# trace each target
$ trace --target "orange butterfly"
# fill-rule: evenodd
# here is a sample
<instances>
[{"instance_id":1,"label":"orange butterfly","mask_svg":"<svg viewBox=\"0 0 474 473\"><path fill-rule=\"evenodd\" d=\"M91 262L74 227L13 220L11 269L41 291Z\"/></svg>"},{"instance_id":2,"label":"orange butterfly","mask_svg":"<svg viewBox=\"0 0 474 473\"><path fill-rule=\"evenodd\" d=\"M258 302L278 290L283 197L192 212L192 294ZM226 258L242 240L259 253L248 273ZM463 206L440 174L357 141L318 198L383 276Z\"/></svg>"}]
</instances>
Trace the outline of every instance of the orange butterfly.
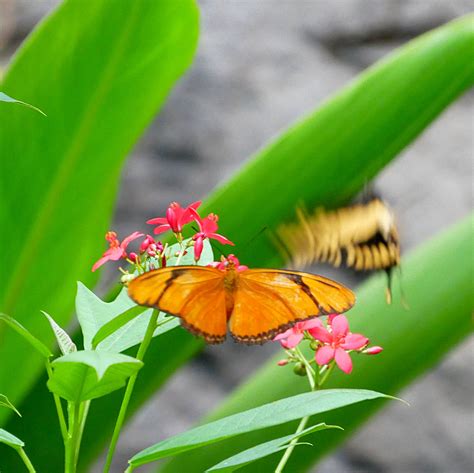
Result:
<instances>
[{"instance_id":1,"label":"orange butterfly","mask_svg":"<svg viewBox=\"0 0 474 473\"><path fill-rule=\"evenodd\" d=\"M297 322L323 315L346 312L355 302L355 296L351 290L336 282L321 276L301 272L271 269L249 269L245 266L240 266L236 257L231 255L215 267L187 266L168 267L150 271L137 277L128 284L128 294L137 304L156 308L182 319L182 326L194 334L203 337L207 343L220 343L225 340L228 326L231 334L237 342L251 344L260 344L271 339L292 326Z\"/></svg>"}]
</instances>

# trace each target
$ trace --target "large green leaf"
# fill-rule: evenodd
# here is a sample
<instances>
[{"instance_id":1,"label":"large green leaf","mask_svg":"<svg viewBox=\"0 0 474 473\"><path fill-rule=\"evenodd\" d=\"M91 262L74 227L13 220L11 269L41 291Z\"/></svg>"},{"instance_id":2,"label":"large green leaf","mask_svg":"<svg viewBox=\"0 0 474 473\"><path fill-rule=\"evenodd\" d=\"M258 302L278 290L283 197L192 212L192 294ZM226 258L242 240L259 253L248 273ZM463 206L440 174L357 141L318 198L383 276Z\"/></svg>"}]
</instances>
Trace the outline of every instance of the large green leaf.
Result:
<instances>
[{"instance_id":1,"label":"large green leaf","mask_svg":"<svg viewBox=\"0 0 474 473\"><path fill-rule=\"evenodd\" d=\"M52 342L52 335L39 314L41 308L53 313L59 325L65 325L72 312L76 280L91 284L98 277L90 272L91 265L103 250L103 235L109 224L123 160L163 102L172 85L189 65L196 46L198 25L198 12L193 0L170 1L166 0L123 2L100 0L88 2L86 10L82 0L66 0L29 36L16 56L1 85L3 92L38 106L48 114L47 119L22 107L0 106L0 244L9 251L2 251L3 278L0 287L0 306L3 311L16 318L30 330ZM18 404L42 369L40 360L18 344L16 336L0 327L0 389ZM10 376L21 368L22 376ZM1 410L0 419L4 419L7 411Z\"/></svg>"},{"instance_id":2,"label":"large green leaf","mask_svg":"<svg viewBox=\"0 0 474 473\"><path fill-rule=\"evenodd\" d=\"M52 364L53 372L47 384L50 390L61 397L72 402L80 402L101 397L124 386L127 379L143 366L142 362L134 358L121 354L99 351L85 350L73 352L56 359Z\"/></svg>"},{"instance_id":3,"label":"large green leaf","mask_svg":"<svg viewBox=\"0 0 474 473\"><path fill-rule=\"evenodd\" d=\"M241 172L212 195L203 206L203 212L214 211L220 215L220 230L236 243L248 242L266 225L274 227L292 214L297 204L333 206L348 200L369 180L420 134L447 106L474 83L474 68L470 56L473 38L472 25L473 17L469 16L448 24L409 43L368 70L306 118L293 126L267 147L263 148ZM150 359L160 359L159 367L145 364L135 390L130 415L181 365L202 346L201 342L177 329L161 338L150 349ZM82 450L83 465L89 464L104 446L118 408L119 397L113 396L105 402L99 400L87 428ZM244 263L262 266L271 266L279 263L278 253L264 233L246 248L235 247ZM46 416L50 402L39 383L21 409L25 416ZM21 433L29 445L33 445L34 431ZM35 402L42 407L37 409L30 408ZM55 456L53 460L60 465L61 460ZM42 438L36 438L37 446Z\"/></svg>"},{"instance_id":4,"label":"large green leaf","mask_svg":"<svg viewBox=\"0 0 474 473\"><path fill-rule=\"evenodd\" d=\"M351 330L367 335L373 343L384 347L383 353L377 356L354 356L354 370L350 376L337 371L328 383L328 387L366 388L393 394L435 363L454 345L472 331L471 315L473 310L472 289L473 260L468 256L472 250L472 232L474 218L469 218L425 245L402 262L403 272L403 285L411 310L405 310L396 298L391 306L386 305L383 294L386 281L382 275L372 277L357 293L358 302L349 314ZM234 393L226 403L207 420L228 416L257 405L307 390L306 379L296 377L290 369L276 366L281 354L273 359L250 380ZM293 455L288 465L288 471L306 471L315 460L332 449L382 404L377 402L360 408L352 406L340 412L329 413L322 417L316 417L312 422L324 422L344 426L344 432L333 432L318 439L318 449L301 449L297 455ZM190 452L173 460L164 468L165 472L185 471L191 473L203 471L217 461L258 443L288 432L278 428L263 432L255 432L196 452ZM246 472L274 471L275 459L268 459L245 468Z\"/></svg>"},{"instance_id":5,"label":"large green leaf","mask_svg":"<svg viewBox=\"0 0 474 473\"><path fill-rule=\"evenodd\" d=\"M339 389L340 390L323 390L315 392L309 392L278 400L246 411L240 412L213 422L199 426L184 432L145 449L133 456L129 463L134 467L152 462L168 456L172 456L239 435L281 424L311 415L319 414L364 401L388 397L383 394L372 391ZM178 471L189 471L187 470L174 470Z\"/></svg>"},{"instance_id":6,"label":"large green leaf","mask_svg":"<svg viewBox=\"0 0 474 473\"><path fill-rule=\"evenodd\" d=\"M12 434L5 430L0 428L0 443L3 443L15 449L15 450L24 446L24 442L22 441Z\"/></svg>"}]
</instances>

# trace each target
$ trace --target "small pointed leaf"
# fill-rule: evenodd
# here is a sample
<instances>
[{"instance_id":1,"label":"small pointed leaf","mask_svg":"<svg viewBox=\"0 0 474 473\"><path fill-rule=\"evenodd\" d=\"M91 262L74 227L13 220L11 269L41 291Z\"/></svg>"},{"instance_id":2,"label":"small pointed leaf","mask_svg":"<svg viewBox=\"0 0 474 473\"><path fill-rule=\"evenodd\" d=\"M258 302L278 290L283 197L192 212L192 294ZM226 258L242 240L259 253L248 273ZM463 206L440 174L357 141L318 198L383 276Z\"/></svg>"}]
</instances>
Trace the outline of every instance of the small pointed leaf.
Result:
<instances>
[{"instance_id":1,"label":"small pointed leaf","mask_svg":"<svg viewBox=\"0 0 474 473\"><path fill-rule=\"evenodd\" d=\"M0 407L4 407L8 408L12 410L20 417L21 417L21 414L9 400L6 395L0 394Z\"/></svg>"},{"instance_id":2,"label":"small pointed leaf","mask_svg":"<svg viewBox=\"0 0 474 473\"><path fill-rule=\"evenodd\" d=\"M61 328L49 314L44 311L41 311L45 317L46 317L50 324L56 338L57 342L62 354L65 355L77 351L77 347L71 339L65 330Z\"/></svg>"},{"instance_id":3,"label":"small pointed leaf","mask_svg":"<svg viewBox=\"0 0 474 473\"><path fill-rule=\"evenodd\" d=\"M2 92L0 92L0 101L5 102L14 103L22 105L32 109L38 112L44 116L46 117L46 115L43 111L36 107L32 105L22 101L13 98L9 96Z\"/></svg>"},{"instance_id":4,"label":"small pointed leaf","mask_svg":"<svg viewBox=\"0 0 474 473\"><path fill-rule=\"evenodd\" d=\"M48 347L42 342L35 337L22 325L14 319L6 314L0 313L0 321L4 321L8 325L20 335L32 346L42 355L47 358L52 355Z\"/></svg>"}]
</instances>

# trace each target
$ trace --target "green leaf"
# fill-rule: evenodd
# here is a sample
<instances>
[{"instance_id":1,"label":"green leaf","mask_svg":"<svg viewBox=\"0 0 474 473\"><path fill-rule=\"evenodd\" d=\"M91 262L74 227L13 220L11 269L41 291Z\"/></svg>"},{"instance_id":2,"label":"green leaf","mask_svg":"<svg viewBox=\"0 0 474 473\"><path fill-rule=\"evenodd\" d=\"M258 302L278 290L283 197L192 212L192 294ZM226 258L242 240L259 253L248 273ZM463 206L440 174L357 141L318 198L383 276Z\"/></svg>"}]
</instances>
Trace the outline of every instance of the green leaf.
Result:
<instances>
[{"instance_id":1,"label":"green leaf","mask_svg":"<svg viewBox=\"0 0 474 473\"><path fill-rule=\"evenodd\" d=\"M239 453L221 462L206 470L206 472L216 471L225 472L232 472L250 463L278 452L286 449L291 441L296 438L300 438L311 433L322 430L331 429L337 429L344 430L338 426L327 425L323 423L321 423L305 429L301 432L297 434L293 434L282 437L263 443ZM298 442L296 445L300 445Z\"/></svg>"},{"instance_id":2,"label":"green leaf","mask_svg":"<svg viewBox=\"0 0 474 473\"><path fill-rule=\"evenodd\" d=\"M0 321L3 321L26 341L38 352L43 356L47 358L53 355L52 354L47 346L35 337L22 325L17 321L11 317L5 314L0 313Z\"/></svg>"},{"instance_id":3,"label":"green leaf","mask_svg":"<svg viewBox=\"0 0 474 473\"><path fill-rule=\"evenodd\" d=\"M33 332L52 343L53 336L38 315L40 308L56 315L57 324L66 326L72 314L76 280L92 286L99 274L91 272L91 267L105 249L103 237L110 223L120 174L125 158L163 103L173 85L190 64L197 44L198 28L198 11L193 0L170 1L165 0L122 2L98 0L88 3L86 15L83 0L65 0L37 27L21 46L7 71L0 89L48 111L47 120L35 113L28 113L21 107L0 107L0 156L9 157L0 161L0 245L7 249L2 256L2 267L7 268L4 282L0 286L0 310L13 316ZM42 364L16 343L16 337L2 329L0 351L0 385L18 406L42 371ZM0 413L0 426L9 413L3 409ZM11 373L21 370L22 376L12 377Z\"/></svg>"},{"instance_id":4,"label":"green leaf","mask_svg":"<svg viewBox=\"0 0 474 473\"><path fill-rule=\"evenodd\" d=\"M101 327L96 333L93 338L91 343L92 349L96 349L101 342L118 331L118 330L144 312L148 308L139 306L134 306L124 312L103 325Z\"/></svg>"},{"instance_id":5,"label":"green leaf","mask_svg":"<svg viewBox=\"0 0 474 473\"><path fill-rule=\"evenodd\" d=\"M0 394L0 407L4 407L8 408L12 410L20 417L21 417L21 414L9 400L6 395Z\"/></svg>"},{"instance_id":6,"label":"green leaf","mask_svg":"<svg viewBox=\"0 0 474 473\"><path fill-rule=\"evenodd\" d=\"M25 445L22 441L15 436L5 430L1 428L0 429L0 443L3 443L17 450L21 448Z\"/></svg>"},{"instance_id":7,"label":"green leaf","mask_svg":"<svg viewBox=\"0 0 474 473\"><path fill-rule=\"evenodd\" d=\"M162 458L187 451L241 434L264 428L281 424L310 415L321 413L367 400L390 397L376 392L364 390L350 390L340 389L306 393L280 400L246 411L227 417L211 423L196 427L188 431L165 440L136 454L129 462L134 467L152 462Z\"/></svg>"},{"instance_id":8,"label":"green leaf","mask_svg":"<svg viewBox=\"0 0 474 473\"><path fill-rule=\"evenodd\" d=\"M14 103L22 105L32 109L38 112L44 116L46 116L46 115L43 111L36 107L30 104L13 98L9 96L2 92L0 92L0 101L5 102Z\"/></svg>"},{"instance_id":9,"label":"green leaf","mask_svg":"<svg viewBox=\"0 0 474 473\"><path fill-rule=\"evenodd\" d=\"M144 363L131 357L125 355L100 351L79 351L60 357L52 362L53 374L47 384L50 391L71 402L80 402L101 397L124 386L126 379L141 368Z\"/></svg>"},{"instance_id":10,"label":"green leaf","mask_svg":"<svg viewBox=\"0 0 474 473\"><path fill-rule=\"evenodd\" d=\"M372 343L383 346L384 351L376 356L353 355L354 369L350 376L338 371L334 372L326 385L331 388L348 387L356 389L362 387L373 390L395 393L435 364L454 346L465 337L472 333L472 285L473 261L468 256L472 249L473 216L430 241L402 261L402 283L410 308L407 312L397 297L391 305L386 304L384 296L386 281L384 274L373 276L357 291L358 302L348 314L352 332L367 335ZM282 356L278 354L241 387L217 410L208 418L207 422L247 409L307 390L306 379L296 377L291 370L277 366L277 362ZM324 418L317 417L313 420L344 426L344 432L333 432L318 439L318 448L301 450L298 455L292 455L287 467L288 471L308 471L314 462L330 452L383 404L376 402L324 414ZM191 473L203 471L218 460L230 456L251 446L285 433L281 428L276 427L267 432L253 432L241 437L227 441L175 458L163 468L163 472L185 471ZM266 459L258 464L247 466L246 472L274 471L275 459ZM310 355L309 350L304 350L306 355ZM394 294L399 290L395 285Z\"/></svg>"},{"instance_id":11,"label":"green leaf","mask_svg":"<svg viewBox=\"0 0 474 473\"><path fill-rule=\"evenodd\" d=\"M59 347L63 355L77 351L77 348L69 336L66 331L61 328L47 312L41 311L48 321L54 333Z\"/></svg>"}]
</instances>

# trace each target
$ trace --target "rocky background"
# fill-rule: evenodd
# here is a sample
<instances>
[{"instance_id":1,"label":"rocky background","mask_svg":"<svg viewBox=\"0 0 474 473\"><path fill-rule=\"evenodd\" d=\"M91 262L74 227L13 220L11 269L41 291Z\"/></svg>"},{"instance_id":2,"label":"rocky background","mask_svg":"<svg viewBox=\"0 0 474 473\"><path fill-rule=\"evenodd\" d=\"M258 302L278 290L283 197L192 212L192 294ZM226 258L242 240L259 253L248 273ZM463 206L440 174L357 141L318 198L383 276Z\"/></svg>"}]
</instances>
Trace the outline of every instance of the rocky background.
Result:
<instances>
[{"instance_id":1,"label":"rocky background","mask_svg":"<svg viewBox=\"0 0 474 473\"><path fill-rule=\"evenodd\" d=\"M256 0L201 0L202 24L199 50L192 69L173 91L164 109L134 151L124 170L114 227L121 235L142 227L146 218L163 214L169 201L189 202L205 195L239 168L252 153L295 120L311 110L370 64L413 37L470 11L472 2L459 0ZM319 473L423 473L466 473L474 470L473 341L469 340L452 352L440 365L400 395L411 403L411 409L394 402L364 427L356 436L318 467ZM398 216L404 249L409 250L469 213L472 206L473 92L456 101L422 136L378 177L375 186L393 206ZM134 419L121 439L116 470L135 452L161 439L184 430L217 405L236 386L278 348L272 345L251 349L227 343L222 346L210 348L180 371L168 384ZM56 4L56 0L0 0L0 64L6 65L13 51L38 20ZM155 430L155 424L160 424L159 436Z\"/></svg>"}]
</instances>

